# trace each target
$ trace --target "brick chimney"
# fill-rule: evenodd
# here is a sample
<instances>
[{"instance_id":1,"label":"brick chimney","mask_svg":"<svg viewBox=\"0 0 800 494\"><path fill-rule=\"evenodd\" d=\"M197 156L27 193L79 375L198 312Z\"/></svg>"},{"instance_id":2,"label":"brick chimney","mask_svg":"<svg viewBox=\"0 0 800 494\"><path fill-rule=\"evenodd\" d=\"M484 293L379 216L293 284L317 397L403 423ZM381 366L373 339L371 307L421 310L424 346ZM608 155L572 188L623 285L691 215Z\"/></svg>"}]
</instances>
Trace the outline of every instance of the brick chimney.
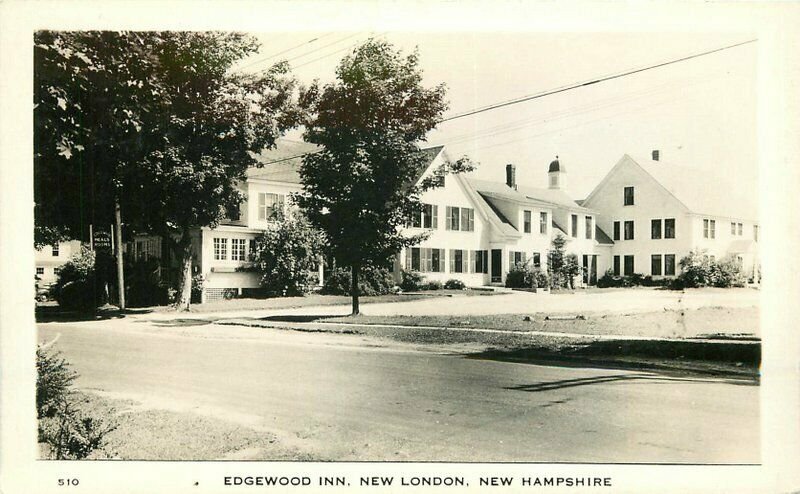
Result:
<instances>
[{"instance_id":1,"label":"brick chimney","mask_svg":"<svg viewBox=\"0 0 800 494\"><path fill-rule=\"evenodd\" d=\"M660 157L660 151L658 150L652 150L652 160L655 161L659 161Z\"/></svg>"},{"instance_id":2,"label":"brick chimney","mask_svg":"<svg viewBox=\"0 0 800 494\"><path fill-rule=\"evenodd\" d=\"M513 189L517 190L516 177L516 169L515 165L511 164L506 164L506 182L507 186Z\"/></svg>"}]
</instances>

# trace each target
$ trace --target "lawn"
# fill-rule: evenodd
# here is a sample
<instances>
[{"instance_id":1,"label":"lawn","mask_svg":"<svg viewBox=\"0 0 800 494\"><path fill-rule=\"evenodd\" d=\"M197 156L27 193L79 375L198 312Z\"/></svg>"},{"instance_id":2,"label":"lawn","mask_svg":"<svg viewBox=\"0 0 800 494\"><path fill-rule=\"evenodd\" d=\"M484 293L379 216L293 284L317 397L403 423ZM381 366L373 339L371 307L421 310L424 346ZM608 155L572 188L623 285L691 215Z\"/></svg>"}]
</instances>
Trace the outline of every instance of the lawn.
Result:
<instances>
[{"instance_id":1,"label":"lawn","mask_svg":"<svg viewBox=\"0 0 800 494\"><path fill-rule=\"evenodd\" d=\"M351 296L345 296L314 294L308 294L304 296L292 297L260 298L236 298L229 300L223 300L191 305L189 311L200 313L225 311L272 309L283 309L316 306L341 305L349 305L352 301ZM363 296L359 298L361 304L404 302L433 297L480 296L489 296L502 294L497 292L482 290L433 290L429 291L400 294L392 294L373 296ZM172 306L159 306L151 309L162 312L174 310Z\"/></svg>"},{"instance_id":2,"label":"lawn","mask_svg":"<svg viewBox=\"0 0 800 494\"><path fill-rule=\"evenodd\" d=\"M509 331L575 333L589 335L617 335L668 338L692 338L713 336L732 337L750 336L756 338L759 334L759 316L757 308L708 307L694 310L664 310L655 312L628 314L618 314L597 312L568 315L559 314L550 319L547 313L482 315L464 316L371 316L367 315L319 318L318 321L369 325L373 324L407 326L432 326L439 327L496 329Z\"/></svg>"}]
</instances>

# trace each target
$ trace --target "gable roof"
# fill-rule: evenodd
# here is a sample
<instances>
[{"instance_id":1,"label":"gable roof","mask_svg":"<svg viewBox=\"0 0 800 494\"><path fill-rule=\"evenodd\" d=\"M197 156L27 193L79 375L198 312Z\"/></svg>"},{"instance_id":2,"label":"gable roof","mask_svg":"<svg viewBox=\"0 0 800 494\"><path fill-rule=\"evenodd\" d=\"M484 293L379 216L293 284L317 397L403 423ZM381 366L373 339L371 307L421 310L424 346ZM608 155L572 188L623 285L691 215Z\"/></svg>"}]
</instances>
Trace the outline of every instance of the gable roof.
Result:
<instances>
[{"instance_id":1,"label":"gable roof","mask_svg":"<svg viewBox=\"0 0 800 494\"><path fill-rule=\"evenodd\" d=\"M620 167L631 164L637 166L692 213L697 214L758 221L757 200L751 195L741 194L738 187L724 176L716 175L703 169L675 165L661 160L655 161L650 157L635 157L625 154L583 202L591 204L591 200Z\"/></svg>"},{"instance_id":2,"label":"gable roof","mask_svg":"<svg viewBox=\"0 0 800 494\"><path fill-rule=\"evenodd\" d=\"M536 188L524 186L519 186L517 190L528 198L552 204L567 209L586 212L590 212L590 210L580 205L573 199L562 189Z\"/></svg>"},{"instance_id":3,"label":"gable roof","mask_svg":"<svg viewBox=\"0 0 800 494\"><path fill-rule=\"evenodd\" d=\"M635 162L689 209L693 213L735 218L755 220L758 218L757 204L753 197L742 195L737 189L736 184L730 182L727 177L713 174L703 169L675 165L671 163L644 157L629 157Z\"/></svg>"},{"instance_id":4,"label":"gable roof","mask_svg":"<svg viewBox=\"0 0 800 494\"><path fill-rule=\"evenodd\" d=\"M301 183L299 169L302 163L302 156L319 150L318 146L304 142L281 138L276 140L276 147L272 149L265 149L260 153L252 155L263 167L250 167L247 171L247 177L268 180L297 184Z\"/></svg>"}]
</instances>

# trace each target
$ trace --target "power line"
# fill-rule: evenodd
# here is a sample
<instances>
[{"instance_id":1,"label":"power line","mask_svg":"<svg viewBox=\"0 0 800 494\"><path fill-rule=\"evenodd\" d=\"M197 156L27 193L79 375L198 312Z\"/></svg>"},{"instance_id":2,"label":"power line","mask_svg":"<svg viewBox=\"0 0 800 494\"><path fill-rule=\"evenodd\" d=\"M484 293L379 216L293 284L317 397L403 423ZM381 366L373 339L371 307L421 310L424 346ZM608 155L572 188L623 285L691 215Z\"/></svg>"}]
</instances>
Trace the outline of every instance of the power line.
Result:
<instances>
[{"instance_id":1,"label":"power line","mask_svg":"<svg viewBox=\"0 0 800 494\"><path fill-rule=\"evenodd\" d=\"M587 86L602 82L627 76L665 66L708 55L747 44L754 43L756 39L746 41L699 53L660 63L594 79L579 83L575 83L531 95L490 105L442 119L440 123L504 107ZM283 162L321 152L319 151L312 151L289 157L279 159L262 164L262 166ZM523 139L515 140L484 147L493 147L497 145L512 143ZM302 66L316 61L316 59L300 65ZM332 52L325 56L329 56L337 52ZM606 117L596 120L602 120Z\"/></svg>"},{"instance_id":2,"label":"power line","mask_svg":"<svg viewBox=\"0 0 800 494\"><path fill-rule=\"evenodd\" d=\"M293 66L294 69L296 69L313 63L326 58L330 56L353 48L359 44L355 43L350 45L343 48L339 49L317 58L311 60L301 64ZM383 36L386 33L381 33L376 36L379 37Z\"/></svg>"},{"instance_id":3,"label":"power line","mask_svg":"<svg viewBox=\"0 0 800 494\"><path fill-rule=\"evenodd\" d=\"M320 51L326 48L342 42L352 38L361 34L363 32L358 32L345 37L332 42L308 52L294 57L287 60L290 62L294 61L300 58L302 58Z\"/></svg>"},{"instance_id":4,"label":"power line","mask_svg":"<svg viewBox=\"0 0 800 494\"><path fill-rule=\"evenodd\" d=\"M287 53L296 49L315 42L322 38L326 37L334 33L330 32L317 37L311 39L297 45L293 46L289 48L276 53L262 57L247 64L239 68L239 70L247 68L283 54Z\"/></svg>"},{"instance_id":5,"label":"power line","mask_svg":"<svg viewBox=\"0 0 800 494\"><path fill-rule=\"evenodd\" d=\"M579 88L619 78L681 62L715 53L747 44L757 42L756 38L743 42L683 57L652 65L598 78L583 82L576 83L550 90L486 106L444 118L439 122L441 123L512 105Z\"/></svg>"}]
</instances>

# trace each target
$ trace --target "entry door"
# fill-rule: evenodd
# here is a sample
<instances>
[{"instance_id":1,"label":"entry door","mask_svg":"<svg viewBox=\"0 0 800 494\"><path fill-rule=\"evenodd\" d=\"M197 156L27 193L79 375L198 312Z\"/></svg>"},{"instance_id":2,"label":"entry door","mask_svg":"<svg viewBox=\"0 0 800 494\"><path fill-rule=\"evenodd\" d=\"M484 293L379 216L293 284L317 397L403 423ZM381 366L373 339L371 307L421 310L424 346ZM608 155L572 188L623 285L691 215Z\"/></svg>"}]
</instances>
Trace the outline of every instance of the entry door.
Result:
<instances>
[{"instance_id":1,"label":"entry door","mask_svg":"<svg viewBox=\"0 0 800 494\"><path fill-rule=\"evenodd\" d=\"M491 249L491 282L502 282L502 249Z\"/></svg>"},{"instance_id":2,"label":"entry door","mask_svg":"<svg viewBox=\"0 0 800 494\"><path fill-rule=\"evenodd\" d=\"M591 272L589 284L593 286L597 284L597 274L598 276L597 267L597 255L591 255L591 265L590 274Z\"/></svg>"},{"instance_id":3,"label":"entry door","mask_svg":"<svg viewBox=\"0 0 800 494\"><path fill-rule=\"evenodd\" d=\"M583 282L586 286L589 284L590 274L589 255L582 255L582 273Z\"/></svg>"}]
</instances>

